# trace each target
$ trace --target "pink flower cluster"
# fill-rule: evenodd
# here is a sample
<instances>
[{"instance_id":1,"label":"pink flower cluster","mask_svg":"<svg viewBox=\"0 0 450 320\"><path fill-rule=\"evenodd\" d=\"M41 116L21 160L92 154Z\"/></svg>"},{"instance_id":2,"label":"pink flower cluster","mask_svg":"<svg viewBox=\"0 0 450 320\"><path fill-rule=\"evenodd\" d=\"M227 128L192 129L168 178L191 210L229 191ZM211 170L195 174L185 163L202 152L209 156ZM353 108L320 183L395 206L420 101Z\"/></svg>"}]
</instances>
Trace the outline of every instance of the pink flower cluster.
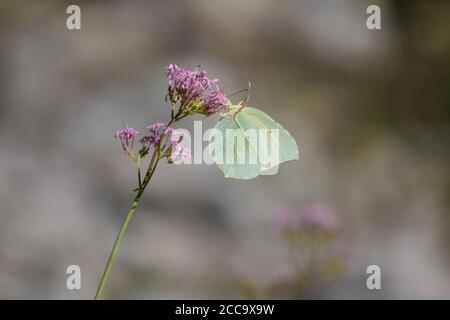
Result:
<instances>
[{"instance_id":1,"label":"pink flower cluster","mask_svg":"<svg viewBox=\"0 0 450 320\"><path fill-rule=\"evenodd\" d=\"M160 142L161 137L164 132L166 128L166 127L165 123L158 122L148 126L147 127L150 131L150 135L148 136L144 136L140 141L143 147L145 148L149 148L154 146Z\"/></svg>"},{"instance_id":2,"label":"pink flower cluster","mask_svg":"<svg viewBox=\"0 0 450 320\"><path fill-rule=\"evenodd\" d=\"M189 150L183 145L181 143L184 137L184 133L182 131L174 129L170 127L167 127L165 131L166 136L167 134L168 143L168 147L171 148L171 160L175 160L176 161L180 160L185 161L189 160L191 158L191 154Z\"/></svg>"},{"instance_id":3,"label":"pink flower cluster","mask_svg":"<svg viewBox=\"0 0 450 320\"><path fill-rule=\"evenodd\" d=\"M202 107L201 112L209 115L224 111L227 107L228 99L220 90L217 84L218 80L216 79L210 80L205 70L201 71L197 69L192 70L184 69L175 64L170 64L167 68L167 75L169 84L168 95L173 103L180 100L182 104L187 104L190 102L199 102Z\"/></svg>"},{"instance_id":4,"label":"pink flower cluster","mask_svg":"<svg viewBox=\"0 0 450 320\"><path fill-rule=\"evenodd\" d=\"M172 149L171 156L172 160L178 161L179 160L183 161L187 161L191 159L191 154L189 150L184 146L181 144L176 144Z\"/></svg>"},{"instance_id":5,"label":"pink flower cluster","mask_svg":"<svg viewBox=\"0 0 450 320\"><path fill-rule=\"evenodd\" d=\"M126 127L126 128L118 130L114 133L114 137L115 139L119 138L124 152L131 152L133 146L134 138L135 136L140 134L138 131L132 128Z\"/></svg>"},{"instance_id":6,"label":"pink flower cluster","mask_svg":"<svg viewBox=\"0 0 450 320\"><path fill-rule=\"evenodd\" d=\"M331 209L324 205L319 203L315 203L306 207L303 212L302 221L303 225L311 227L315 227L330 231L335 231L339 229L340 225Z\"/></svg>"},{"instance_id":7,"label":"pink flower cluster","mask_svg":"<svg viewBox=\"0 0 450 320\"><path fill-rule=\"evenodd\" d=\"M148 126L150 134L142 137L139 141L141 145L141 148L138 153L142 156L147 154L149 149L158 145L165 136L167 142L165 146L171 149L171 159L177 159L188 160L191 156L190 151L184 146L181 143L184 137L184 133L181 131L168 126L164 123L158 122ZM114 137L120 139L124 152L133 155L133 147L134 137L141 134L141 133L134 129L126 127L126 128L115 131Z\"/></svg>"},{"instance_id":8,"label":"pink flower cluster","mask_svg":"<svg viewBox=\"0 0 450 320\"><path fill-rule=\"evenodd\" d=\"M321 230L327 232L333 233L339 230L340 226L331 209L324 205L319 203L308 205L303 211L302 214L290 209L283 209L278 211L275 215L275 222L279 228L283 230L296 231L311 229Z\"/></svg>"}]
</instances>

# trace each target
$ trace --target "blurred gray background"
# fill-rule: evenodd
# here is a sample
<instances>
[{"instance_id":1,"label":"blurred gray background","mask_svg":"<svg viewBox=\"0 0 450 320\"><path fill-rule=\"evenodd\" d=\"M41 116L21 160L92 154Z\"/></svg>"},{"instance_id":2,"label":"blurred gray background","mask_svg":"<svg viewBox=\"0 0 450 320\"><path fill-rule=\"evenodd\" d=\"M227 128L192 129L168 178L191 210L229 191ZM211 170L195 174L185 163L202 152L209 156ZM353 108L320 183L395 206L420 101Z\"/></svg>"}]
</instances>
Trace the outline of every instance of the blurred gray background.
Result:
<instances>
[{"instance_id":1,"label":"blurred gray background","mask_svg":"<svg viewBox=\"0 0 450 320\"><path fill-rule=\"evenodd\" d=\"M82 30L66 30L66 1L2 0L0 8L0 299L92 299L115 237L130 202L137 178L133 164L124 156L112 133L124 123L139 129L168 117L169 107L164 101L167 85L163 67L172 62L187 67L203 66L228 94L246 88L249 80L253 85L250 104L272 115L295 136L301 151L300 161L282 166L278 175L247 181L225 180L218 167L205 165L160 166L127 231L105 292L105 298L243 298L235 279L243 276L262 284L289 264L284 244L273 226L273 212L287 206L300 211L311 202L321 202L332 208L343 227L341 236L349 260L345 273L307 298L450 298L449 130L450 100L450 3L443 1L271 0L223 1L76 1L82 12ZM366 6L376 2L382 9L382 30L371 31L366 28ZM382 291L366 289L366 266L374 264L382 267ZM66 290L66 268L75 263L82 269L82 290ZM205 119L203 128L212 128L217 118ZM190 129L193 121L188 118L180 126ZM237 103L243 96L232 97Z\"/></svg>"}]
</instances>

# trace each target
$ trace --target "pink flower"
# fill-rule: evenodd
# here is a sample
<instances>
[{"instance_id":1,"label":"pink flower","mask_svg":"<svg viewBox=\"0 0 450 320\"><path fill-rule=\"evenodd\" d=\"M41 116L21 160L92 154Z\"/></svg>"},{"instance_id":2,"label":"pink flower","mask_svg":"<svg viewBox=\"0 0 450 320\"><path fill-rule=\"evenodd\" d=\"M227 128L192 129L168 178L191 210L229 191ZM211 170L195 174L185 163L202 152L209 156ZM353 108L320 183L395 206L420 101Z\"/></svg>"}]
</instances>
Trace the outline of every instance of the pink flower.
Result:
<instances>
[{"instance_id":1,"label":"pink flower","mask_svg":"<svg viewBox=\"0 0 450 320\"><path fill-rule=\"evenodd\" d=\"M190 151L186 147L181 144L176 144L172 149L171 158L176 161L180 160L183 161L187 161L191 159L191 155Z\"/></svg>"},{"instance_id":2,"label":"pink flower","mask_svg":"<svg viewBox=\"0 0 450 320\"><path fill-rule=\"evenodd\" d=\"M300 225L300 217L298 213L293 210L289 209L282 209L278 211L277 211L274 218L275 219L275 223L280 229L289 230L296 230Z\"/></svg>"},{"instance_id":3,"label":"pink flower","mask_svg":"<svg viewBox=\"0 0 450 320\"><path fill-rule=\"evenodd\" d=\"M146 127L150 129L150 135L143 138L141 140L143 147L148 147L154 146L160 142L161 136L165 129L166 125L165 123L158 122L148 126Z\"/></svg>"},{"instance_id":4,"label":"pink flower","mask_svg":"<svg viewBox=\"0 0 450 320\"><path fill-rule=\"evenodd\" d=\"M184 136L184 134L181 130L177 130L169 127L169 128L166 129L166 133L168 137L168 143L169 147L174 147L179 144L183 140Z\"/></svg>"},{"instance_id":5,"label":"pink flower","mask_svg":"<svg viewBox=\"0 0 450 320\"><path fill-rule=\"evenodd\" d=\"M158 122L148 126L146 127L150 129L150 135L148 136L144 136L140 141L141 144L143 149L147 149L158 144L161 138L161 136L164 131L166 124L164 123Z\"/></svg>"},{"instance_id":6,"label":"pink flower","mask_svg":"<svg viewBox=\"0 0 450 320\"><path fill-rule=\"evenodd\" d=\"M301 231L309 229L315 229L327 232L333 233L339 230L340 226L332 210L323 204L317 203L306 206L301 214L293 209L282 209L276 212L275 217L275 222L278 227L283 230L296 231Z\"/></svg>"},{"instance_id":7,"label":"pink flower","mask_svg":"<svg viewBox=\"0 0 450 320\"><path fill-rule=\"evenodd\" d=\"M321 229L325 231L334 232L338 230L340 226L335 216L330 208L320 203L316 203L308 206L305 208L302 216L301 223L306 227L312 227Z\"/></svg>"},{"instance_id":8,"label":"pink flower","mask_svg":"<svg viewBox=\"0 0 450 320\"><path fill-rule=\"evenodd\" d=\"M226 96L218 90L215 90L211 92L209 96L205 98L204 103L204 108L207 114L214 114L225 110L227 107L228 100Z\"/></svg>"},{"instance_id":9,"label":"pink flower","mask_svg":"<svg viewBox=\"0 0 450 320\"><path fill-rule=\"evenodd\" d=\"M169 84L168 95L172 102L181 101L181 103L186 105L190 102L199 102L202 107L198 112L208 115L214 114L227 108L228 99L226 97L220 90L217 84L218 80L216 79L211 80L205 70L201 71L197 69L192 70L184 69L175 64L170 64L166 69Z\"/></svg>"},{"instance_id":10,"label":"pink flower","mask_svg":"<svg viewBox=\"0 0 450 320\"><path fill-rule=\"evenodd\" d=\"M142 145L142 150L148 151L149 148L153 147L160 142L162 137L166 135L167 141L167 146L170 148L174 148L181 143L184 137L183 131L179 130L169 127L164 123L160 122L157 122L148 126L150 130L150 135L143 137L140 141ZM179 153L185 158L188 156L186 152L180 149L176 152Z\"/></svg>"},{"instance_id":11,"label":"pink flower","mask_svg":"<svg viewBox=\"0 0 450 320\"><path fill-rule=\"evenodd\" d=\"M136 129L130 128L126 127L126 128L118 130L114 133L114 138L119 138L121 142L124 152L128 152L131 151L134 139L135 136L140 134Z\"/></svg>"}]
</instances>

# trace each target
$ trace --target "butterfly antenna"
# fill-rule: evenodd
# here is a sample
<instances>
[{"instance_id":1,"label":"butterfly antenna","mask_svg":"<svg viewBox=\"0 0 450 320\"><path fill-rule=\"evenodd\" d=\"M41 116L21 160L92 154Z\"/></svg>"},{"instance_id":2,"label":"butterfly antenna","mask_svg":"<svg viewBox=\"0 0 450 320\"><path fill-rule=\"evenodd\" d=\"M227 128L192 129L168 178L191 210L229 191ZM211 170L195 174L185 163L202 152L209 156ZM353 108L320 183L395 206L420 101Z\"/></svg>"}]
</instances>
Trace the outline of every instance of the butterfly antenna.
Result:
<instances>
[{"instance_id":1,"label":"butterfly antenna","mask_svg":"<svg viewBox=\"0 0 450 320\"><path fill-rule=\"evenodd\" d=\"M248 82L247 96L245 100L243 102L244 105L248 105L247 104L250 98L251 92L251 82Z\"/></svg>"},{"instance_id":2,"label":"butterfly antenna","mask_svg":"<svg viewBox=\"0 0 450 320\"><path fill-rule=\"evenodd\" d=\"M231 97L235 95L239 94L245 91L248 91L248 89L242 89L229 95L229 97Z\"/></svg>"}]
</instances>

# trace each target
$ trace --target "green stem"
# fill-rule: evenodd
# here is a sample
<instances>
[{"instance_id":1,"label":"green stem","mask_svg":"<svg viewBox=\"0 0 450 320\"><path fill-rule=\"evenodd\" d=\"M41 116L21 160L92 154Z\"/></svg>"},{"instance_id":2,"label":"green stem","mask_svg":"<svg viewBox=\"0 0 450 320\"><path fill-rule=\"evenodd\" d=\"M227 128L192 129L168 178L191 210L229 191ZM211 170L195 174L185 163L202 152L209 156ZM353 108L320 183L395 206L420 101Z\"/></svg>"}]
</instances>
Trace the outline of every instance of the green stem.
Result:
<instances>
[{"instance_id":1,"label":"green stem","mask_svg":"<svg viewBox=\"0 0 450 320\"><path fill-rule=\"evenodd\" d=\"M141 195L139 192L133 201L130 209L127 214L118 234L116 239L108 261L100 282L99 286L96 293L95 299L97 300L101 298L106 282L108 278L111 267L116 256L121 242L126 229L128 224L132 217L139 202Z\"/></svg>"},{"instance_id":2,"label":"green stem","mask_svg":"<svg viewBox=\"0 0 450 320\"><path fill-rule=\"evenodd\" d=\"M128 225L145 190L155 170L159 160L159 144L154 153L145 177L143 182L139 189L137 194L133 201L129 210L122 224L119 232L117 236L107 263L98 288L95 297L96 300L100 299L102 295L113 263L115 259L122 240L124 234Z\"/></svg>"},{"instance_id":3,"label":"green stem","mask_svg":"<svg viewBox=\"0 0 450 320\"><path fill-rule=\"evenodd\" d=\"M101 279L100 283L95 296L95 301L101 298L113 263L115 259L122 240L123 236L130 221L134 213L145 190L151 179L159 161L161 158L161 146L159 142L155 148L155 149L146 174L144 179L141 184L139 180L139 185L138 192L132 203L130 208L122 224L114 244L110 255ZM173 123L183 118L189 114L182 114L183 106L181 106L176 114L174 115L172 110L171 120L168 122L167 126L169 126ZM139 175L140 178L140 172Z\"/></svg>"}]
</instances>

